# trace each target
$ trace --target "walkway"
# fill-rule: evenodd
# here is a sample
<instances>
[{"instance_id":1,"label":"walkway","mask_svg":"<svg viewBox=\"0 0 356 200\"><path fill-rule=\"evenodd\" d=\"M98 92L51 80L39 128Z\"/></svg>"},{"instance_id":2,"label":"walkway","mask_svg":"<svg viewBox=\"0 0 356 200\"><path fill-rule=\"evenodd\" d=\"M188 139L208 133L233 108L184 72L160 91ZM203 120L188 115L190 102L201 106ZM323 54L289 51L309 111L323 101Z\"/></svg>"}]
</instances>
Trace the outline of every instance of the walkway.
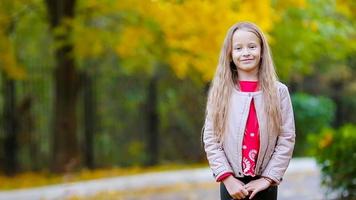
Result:
<instances>
[{"instance_id":1,"label":"walkway","mask_svg":"<svg viewBox=\"0 0 356 200\"><path fill-rule=\"evenodd\" d=\"M205 168L200 169L184 170L165 172L151 173L121 177L100 179L89 181L27 189L0 192L0 200L42 200L46 199L51 200L75 198L76 199L109 199L142 200L196 200L200 199L209 200L214 200L219 199L218 186L212 178L210 169ZM299 158L292 160L283 181L279 187L279 200L315 200L324 199L322 190L320 186L320 173L314 160L309 158Z\"/></svg>"}]
</instances>

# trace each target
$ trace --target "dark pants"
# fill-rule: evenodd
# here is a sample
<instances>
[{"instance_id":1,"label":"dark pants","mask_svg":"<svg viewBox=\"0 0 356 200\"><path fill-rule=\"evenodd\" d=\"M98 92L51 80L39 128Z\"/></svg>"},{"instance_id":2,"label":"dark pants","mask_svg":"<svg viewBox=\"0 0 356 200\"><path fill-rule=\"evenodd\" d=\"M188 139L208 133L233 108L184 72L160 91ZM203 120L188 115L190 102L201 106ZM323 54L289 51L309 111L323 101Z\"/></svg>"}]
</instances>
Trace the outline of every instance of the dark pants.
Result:
<instances>
[{"instance_id":1,"label":"dark pants","mask_svg":"<svg viewBox=\"0 0 356 200\"><path fill-rule=\"evenodd\" d=\"M277 194L278 186L270 186L270 187L264 190L257 193L253 199L254 200L277 200ZM233 199L229 194L224 184L221 181L220 186L220 194L221 200L233 200ZM246 184L251 181L260 178L256 176L257 177L250 177L236 178ZM247 197L243 200L248 200L248 197Z\"/></svg>"}]
</instances>

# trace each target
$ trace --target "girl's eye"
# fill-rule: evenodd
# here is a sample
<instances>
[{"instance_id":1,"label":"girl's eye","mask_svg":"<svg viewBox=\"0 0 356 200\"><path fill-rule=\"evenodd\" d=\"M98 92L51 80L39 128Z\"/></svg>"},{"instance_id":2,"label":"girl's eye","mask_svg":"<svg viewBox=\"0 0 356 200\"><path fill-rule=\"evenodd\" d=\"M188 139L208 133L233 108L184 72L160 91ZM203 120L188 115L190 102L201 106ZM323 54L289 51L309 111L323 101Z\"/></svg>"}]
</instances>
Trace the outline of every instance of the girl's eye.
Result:
<instances>
[{"instance_id":1,"label":"girl's eye","mask_svg":"<svg viewBox=\"0 0 356 200\"><path fill-rule=\"evenodd\" d=\"M237 50L241 50L241 47L236 47L233 49Z\"/></svg>"},{"instance_id":2,"label":"girl's eye","mask_svg":"<svg viewBox=\"0 0 356 200\"><path fill-rule=\"evenodd\" d=\"M250 46L251 49L255 49L257 47L255 46Z\"/></svg>"}]
</instances>

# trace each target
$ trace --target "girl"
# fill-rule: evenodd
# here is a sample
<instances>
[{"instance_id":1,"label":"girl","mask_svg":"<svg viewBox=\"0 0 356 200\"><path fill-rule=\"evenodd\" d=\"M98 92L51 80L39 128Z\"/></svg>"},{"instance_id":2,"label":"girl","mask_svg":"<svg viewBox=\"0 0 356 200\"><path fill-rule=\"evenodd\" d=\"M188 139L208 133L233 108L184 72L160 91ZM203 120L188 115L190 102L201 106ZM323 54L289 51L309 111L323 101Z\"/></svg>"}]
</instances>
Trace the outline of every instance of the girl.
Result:
<instances>
[{"instance_id":1,"label":"girl","mask_svg":"<svg viewBox=\"0 0 356 200\"><path fill-rule=\"evenodd\" d=\"M295 141L295 129L293 111L288 88L277 79L269 47L265 37L257 26L248 22L242 22L234 25L230 28L225 38L216 72L209 92L206 111L206 117L203 135L204 146L208 161L216 181L220 182L220 195L222 200L240 199L277 200L277 186L281 181L291 159Z\"/></svg>"}]
</instances>

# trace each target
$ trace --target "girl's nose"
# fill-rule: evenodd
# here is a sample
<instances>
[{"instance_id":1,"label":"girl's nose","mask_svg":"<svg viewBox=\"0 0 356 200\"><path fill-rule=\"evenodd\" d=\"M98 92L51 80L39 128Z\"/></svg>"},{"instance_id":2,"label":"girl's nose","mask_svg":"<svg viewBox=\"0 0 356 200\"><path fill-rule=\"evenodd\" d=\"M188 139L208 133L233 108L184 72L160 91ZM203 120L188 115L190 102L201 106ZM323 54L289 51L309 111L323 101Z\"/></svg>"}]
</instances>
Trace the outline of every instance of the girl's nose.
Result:
<instances>
[{"instance_id":1,"label":"girl's nose","mask_svg":"<svg viewBox=\"0 0 356 200\"><path fill-rule=\"evenodd\" d=\"M242 51L242 56L249 56L250 54L249 50L246 48L245 47Z\"/></svg>"}]
</instances>

